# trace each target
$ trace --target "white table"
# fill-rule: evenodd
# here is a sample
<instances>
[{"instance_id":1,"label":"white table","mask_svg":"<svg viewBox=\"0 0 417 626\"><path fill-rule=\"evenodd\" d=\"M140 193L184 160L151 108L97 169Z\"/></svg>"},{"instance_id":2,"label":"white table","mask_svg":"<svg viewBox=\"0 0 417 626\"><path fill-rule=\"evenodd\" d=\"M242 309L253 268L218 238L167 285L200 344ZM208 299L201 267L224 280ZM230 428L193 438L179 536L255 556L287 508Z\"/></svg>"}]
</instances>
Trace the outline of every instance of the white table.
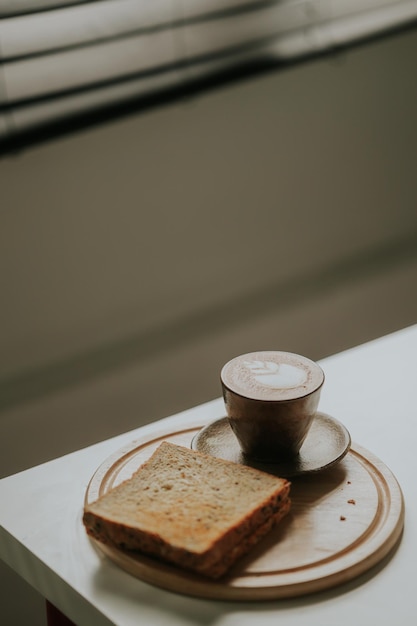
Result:
<instances>
[{"instance_id":1,"label":"white table","mask_svg":"<svg viewBox=\"0 0 417 626\"><path fill-rule=\"evenodd\" d=\"M275 626L279 623L314 626L358 624L399 625L408 624L417 614L417 597L415 581L415 561L417 554L417 402L417 325L321 361L326 380L319 408L342 421L350 431L354 442L368 449L390 468L402 487L406 506L405 531L398 549L371 571L342 586L314 595L292 599L258 603L224 602L195 599L161 590L134 578L98 554L89 542L81 523L84 493L94 471L108 456L140 435L170 426L193 425L196 421L208 423L224 414L223 401L219 399L4 479L0 483L0 557L46 598L79 626L135 625L182 626Z\"/></svg>"}]
</instances>

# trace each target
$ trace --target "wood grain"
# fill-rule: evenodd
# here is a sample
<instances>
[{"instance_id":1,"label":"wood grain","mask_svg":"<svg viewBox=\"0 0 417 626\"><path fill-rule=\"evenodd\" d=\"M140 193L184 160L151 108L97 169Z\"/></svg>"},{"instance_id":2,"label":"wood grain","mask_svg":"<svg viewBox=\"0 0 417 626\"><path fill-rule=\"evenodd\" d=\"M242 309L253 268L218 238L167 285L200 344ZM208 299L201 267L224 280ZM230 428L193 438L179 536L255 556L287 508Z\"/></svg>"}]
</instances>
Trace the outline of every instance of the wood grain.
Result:
<instances>
[{"instance_id":1,"label":"wood grain","mask_svg":"<svg viewBox=\"0 0 417 626\"><path fill-rule=\"evenodd\" d=\"M185 572L142 555L125 552L94 541L95 546L123 569L145 582L176 592L202 598L253 601L294 597L330 588L348 581L367 571L378 563L387 555L400 539L404 521L404 504L401 490L391 471L371 453L358 445L352 445L351 449L340 463L319 473L296 477L292 481L292 511L277 528L236 565L228 577L216 582ZM189 447L198 427L176 432L160 433L135 442L114 454L101 465L92 478L86 492L86 502L91 502L131 475L152 453L163 439Z\"/></svg>"}]
</instances>

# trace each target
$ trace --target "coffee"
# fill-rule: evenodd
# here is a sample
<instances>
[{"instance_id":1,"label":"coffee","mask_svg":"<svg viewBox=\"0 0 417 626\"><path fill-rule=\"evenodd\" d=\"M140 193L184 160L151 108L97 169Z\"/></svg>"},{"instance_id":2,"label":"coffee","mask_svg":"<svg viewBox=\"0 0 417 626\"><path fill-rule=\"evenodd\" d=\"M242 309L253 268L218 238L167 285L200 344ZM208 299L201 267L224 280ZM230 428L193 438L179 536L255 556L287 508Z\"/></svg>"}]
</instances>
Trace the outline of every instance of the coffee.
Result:
<instances>
[{"instance_id":1,"label":"coffee","mask_svg":"<svg viewBox=\"0 0 417 626\"><path fill-rule=\"evenodd\" d=\"M321 389L324 382L324 374L319 365L307 358L293 353L274 351L259 351L238 356L224 365L221 372L221 381L226 410L230 425L239 442L244 454L254 459L273 462L283 458L297 455L306 437L317 410Z\"/></svg>"},{"instance_id":2,"label":"coffee","mask_svg":"<svg viewBox=\"0 0 417 626\"><path fill-rule=\"evenodd\" d=\"M246 397L258 400L269 401L278 401L295 399L310 394L323 384L324 376L323 371L316 363L305 357L291 353L275 351L261 351L238 356L227 363L223 368L221 374L221 379L224 385L232 391Z\"/></svg>"}]
</instances>

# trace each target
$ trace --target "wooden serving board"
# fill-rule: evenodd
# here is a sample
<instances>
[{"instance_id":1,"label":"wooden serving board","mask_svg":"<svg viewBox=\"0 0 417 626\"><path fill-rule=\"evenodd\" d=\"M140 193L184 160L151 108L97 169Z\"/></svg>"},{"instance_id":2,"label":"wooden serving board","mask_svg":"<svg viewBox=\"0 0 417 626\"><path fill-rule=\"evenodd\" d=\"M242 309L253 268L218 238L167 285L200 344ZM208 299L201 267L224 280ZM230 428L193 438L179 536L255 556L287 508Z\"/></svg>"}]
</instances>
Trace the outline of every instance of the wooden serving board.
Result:
<instances>
[{"instance_id":1,"label":"wooden serving board","mask_svg":"<svg viewBox=\"0 0 417 626\"><path fill-rule=\"evenodd\" d=\"M125 552L92 540L96 547L122 568L143 581L172 591L202 598L253 601L294 597L326 589L351 580L379 563L391 550L400 539L404 521L404 505L401 490L393 474L380 460L360 446L354 445L339 464L321 472L293 478L291 488L292 510L279 526L234 567L228 577L214 582L136 553ZM174 432L162 432L134 442L129 446L115 453L100 466L90 481L84 500L89 503L132 475L164 440L190 447L192 439L200 427Z\"/></svg>"}]
</instances>

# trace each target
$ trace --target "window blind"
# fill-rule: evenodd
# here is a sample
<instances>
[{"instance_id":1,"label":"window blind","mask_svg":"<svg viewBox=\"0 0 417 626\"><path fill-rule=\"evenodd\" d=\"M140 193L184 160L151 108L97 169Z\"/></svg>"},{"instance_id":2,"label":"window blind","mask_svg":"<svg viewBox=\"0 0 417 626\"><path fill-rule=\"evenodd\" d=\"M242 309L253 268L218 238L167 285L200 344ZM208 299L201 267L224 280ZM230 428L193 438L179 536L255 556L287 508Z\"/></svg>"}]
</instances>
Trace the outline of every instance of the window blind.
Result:
<instances>
[{"instance_id":1,"label":"window blind","mask_svg":"<svg viewBox=\"0 0 417 626\"><path fill-rule=\"evenodd\" d=\"M189 92L222 84L226 81L334 50L417 22L417 0L198 0L0 0L0 153L84 125L96 123L125 111L158 104Z\"/></svg>"}]
</instances>

